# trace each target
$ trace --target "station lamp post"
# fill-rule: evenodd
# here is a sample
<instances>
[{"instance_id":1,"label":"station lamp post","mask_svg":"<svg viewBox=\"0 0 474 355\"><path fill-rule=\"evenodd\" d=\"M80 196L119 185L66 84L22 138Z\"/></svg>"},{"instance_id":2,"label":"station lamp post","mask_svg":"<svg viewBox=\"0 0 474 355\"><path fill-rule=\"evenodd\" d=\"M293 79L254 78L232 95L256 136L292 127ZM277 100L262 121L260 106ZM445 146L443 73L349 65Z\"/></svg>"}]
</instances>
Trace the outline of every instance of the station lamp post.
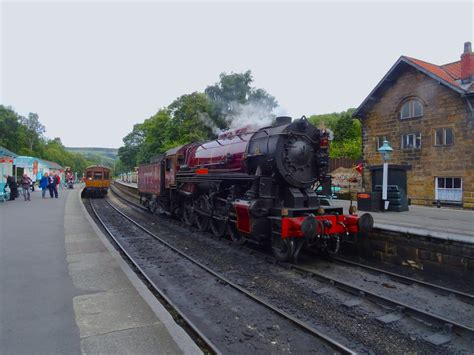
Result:
<instances>
[{"instance_id":1,"label":"station lamp post","mask_svg":"<svg viewBox=\"0 0 474 355\"><path fill-rule=\"evenodd\" d=\"M393 149L389 144L388 140L384 140L383 144L378 150L381 155L384 162L383 165L383 169L382 192L382 197L384 210L388 209L387 193L388 185L388 162L391 158L392 153Z\"/></svg>"}]
</instances>

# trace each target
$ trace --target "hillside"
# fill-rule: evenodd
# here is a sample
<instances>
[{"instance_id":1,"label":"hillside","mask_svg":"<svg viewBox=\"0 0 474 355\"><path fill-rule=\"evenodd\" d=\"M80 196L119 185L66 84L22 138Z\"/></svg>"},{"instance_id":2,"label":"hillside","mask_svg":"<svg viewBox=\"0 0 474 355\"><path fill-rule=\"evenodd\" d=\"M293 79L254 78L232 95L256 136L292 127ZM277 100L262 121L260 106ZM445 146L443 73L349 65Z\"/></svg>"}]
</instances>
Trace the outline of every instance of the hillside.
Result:
<instances>
[{"instance_id":1,"label":"hillside","mask_svg":"<svg viewBox=\"0 0 474 355\"><path fill-rule=\"evenodd\" d=\"M112 167L114 166L118 159L118 149L114 148L89 147L66 147L66 150L72 152L81 154L89 160L96 162L99 164L107 166Z\"/></svg>"}]
</instances>

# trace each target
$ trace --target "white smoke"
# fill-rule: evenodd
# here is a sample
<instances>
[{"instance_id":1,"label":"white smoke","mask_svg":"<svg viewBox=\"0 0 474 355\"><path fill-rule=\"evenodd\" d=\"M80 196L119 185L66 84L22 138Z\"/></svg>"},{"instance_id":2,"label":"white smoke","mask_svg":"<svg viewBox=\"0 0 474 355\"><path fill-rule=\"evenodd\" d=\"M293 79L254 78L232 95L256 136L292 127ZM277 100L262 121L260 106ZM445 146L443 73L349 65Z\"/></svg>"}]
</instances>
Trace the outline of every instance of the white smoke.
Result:
<instances>
[{"instance_id":1,"label":"white smoke","mask_svg":"<svg viewBox=\"0 0 474 355\"><path fill-rule=\"evenodd\" d=\"M222 131L215 123L210 117L207 113L205 113L199 112L198 115L200 121L206 126L210 128L215 135L217 135L221 133Z\"/></svg>"},{"instance_id":2,"label":"white smoke","mask_svg":"<svg viewBox=\"0 0 474 355\"><path fill-rule=\"evenodd\" d=\"M271 125L276 116L273 110L267 105L263 104L259 102L249 102L244 104L236 103L232 103L232 114L229 114L226 118L230 130L237 129L247 126L252 126L256 129L264 127Z\"/></svg>"},{"instance_id":3,"label":"white smoke","mask_svg":"<svg viewBox=\"0 0 474 355\"><path fill-rule=\"evenodd\" d=\"M224 132L244 128L250 128L250 130L257 130L264 127L271 126L274 120L278 116L285 115L286 111L280 107L272 108L261 102L248 102L244 104L236 102L231 102L229 106L232 113L226 115L222 113L226 122L227 122L228 129L224 130L220 129L210 117L207 113L200 112L198 117L203 124L211 129L215 135L219 135Z\"/></svg>"}]
</instances>

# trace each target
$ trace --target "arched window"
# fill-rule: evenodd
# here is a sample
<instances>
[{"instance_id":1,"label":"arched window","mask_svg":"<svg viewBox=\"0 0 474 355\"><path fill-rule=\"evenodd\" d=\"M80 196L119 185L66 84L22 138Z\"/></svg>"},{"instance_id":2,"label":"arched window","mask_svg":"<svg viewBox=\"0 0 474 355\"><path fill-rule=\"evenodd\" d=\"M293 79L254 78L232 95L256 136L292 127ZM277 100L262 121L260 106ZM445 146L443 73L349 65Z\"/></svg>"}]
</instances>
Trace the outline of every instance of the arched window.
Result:
<instances>
[{"instance_id":1,"label":"arched window","mask_svg":"<svg viewBox=\"0 0 474 355\"><path fill-rule=\"evenodd\" d=\"M400 109L400 118L403 119L413 118L418 117L422 117L423 115L423 106L422 102L416 99L409 99L403 103Z\"/></svg>"}]
</instances>

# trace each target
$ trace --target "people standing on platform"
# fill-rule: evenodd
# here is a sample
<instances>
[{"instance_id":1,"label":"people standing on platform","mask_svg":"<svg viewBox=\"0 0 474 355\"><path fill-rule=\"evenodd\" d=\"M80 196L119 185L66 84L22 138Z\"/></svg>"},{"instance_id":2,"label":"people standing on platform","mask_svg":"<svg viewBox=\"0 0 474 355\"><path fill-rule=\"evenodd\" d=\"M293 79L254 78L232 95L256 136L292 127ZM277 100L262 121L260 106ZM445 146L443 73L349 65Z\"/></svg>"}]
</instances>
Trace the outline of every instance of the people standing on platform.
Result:
<instances>
[{"instance_id":1,"label":"people standing on platform","mask_svg":"<svg viewBox=\"0 0 474 355\"><path fill-rule=\"evenodd\" d=\"M61 183L61 180L59 175L55 174L55 176L57 180L57 185L62 191L63 187Z\"/></svg>"},{"instance_id":2,"label":"people standing on platform","mask_svg":"<svg viewBox=\"0 0 474 355\"><path fill-rule=\"evenodd\" d=\"M10 196L9 200L11 201L16 199L15 198L19 195L18 194L17 184L14 177L9 175L8 177L7 175L7 182L6 182L9 187L10 191Z\"/></svg>"},{"instance_id":3,"label":"people standing on platform","mask_svg":"<svg viewBox=\"0 0 474 355\"><path fill-rule=\"evenodd\" d=\"M23 196L25 201L31 201L30 196L30 190L32 181L31 178L29 178L27 174L23 174L23 176L20 182L22 189Z\"/></svg>"},{"instance_id":4,"label":"people standing on platform","mask_svg":"<svg viewBox=\"0 0 474 355\"><path fill-rule=\"evenodd\" d=\"M43 200L45 198L46 190L48 189L49 181L48 173L45 173L42 177L40 181L40 187L42 190L42 196Z\"/></svg>"},{"instance_id":5,"label":"people standing on platform","mask_svg":"<svg viewBox=\"0 0 474 355\"><path fill-rule=\"evenodd\" d=\"M57 198L58 198L57 181L56 175L55 174L51 174L49 177L49 182L48 189L49 187L50 198L56 197Z\"/></svg>"}]
</instances>

